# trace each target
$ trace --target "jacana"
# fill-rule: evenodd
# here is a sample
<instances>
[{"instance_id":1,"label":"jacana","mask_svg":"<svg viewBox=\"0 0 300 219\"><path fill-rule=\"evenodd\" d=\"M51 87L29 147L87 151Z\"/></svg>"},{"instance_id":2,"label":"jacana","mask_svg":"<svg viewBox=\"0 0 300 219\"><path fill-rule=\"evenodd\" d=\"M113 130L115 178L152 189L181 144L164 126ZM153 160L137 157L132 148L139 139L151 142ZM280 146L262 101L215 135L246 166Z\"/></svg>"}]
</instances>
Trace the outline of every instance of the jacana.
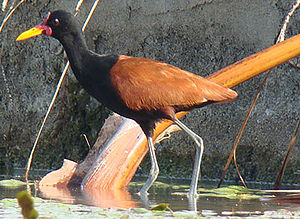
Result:
<instances>
[{"instance_id":1,"label":"jacana","mask_svg":"<svg viewBox=\"0 0 300 219\"><path fill-rule=\"evenodd\" d=\"M111 110L125 117L135 120L141 127L147 138L152 163L149 177L139 193L144 196L159 174L159 170L152 141L153 131L155 127L155 123L163 119L171 120L189 135L196 142L196 154L189 194L188 192L189 197L197 197L197 186L200 170L201 161L204 147L202 139L175 117L177 112L191 110L199 107L204 103L227 102L236 98L238 94L232 90L219 85L201 77L168 64L149 59L132 57L121 55L100 55L93 52L88 49L78 22L72 14L61 10L57 10L49 13L41 24L36 26L31 29L20 34L16 41L24 40L42 34L56 38L63 45L70 63L73 72L79 82L88 93Z\"/></svg>"}]
</instances>

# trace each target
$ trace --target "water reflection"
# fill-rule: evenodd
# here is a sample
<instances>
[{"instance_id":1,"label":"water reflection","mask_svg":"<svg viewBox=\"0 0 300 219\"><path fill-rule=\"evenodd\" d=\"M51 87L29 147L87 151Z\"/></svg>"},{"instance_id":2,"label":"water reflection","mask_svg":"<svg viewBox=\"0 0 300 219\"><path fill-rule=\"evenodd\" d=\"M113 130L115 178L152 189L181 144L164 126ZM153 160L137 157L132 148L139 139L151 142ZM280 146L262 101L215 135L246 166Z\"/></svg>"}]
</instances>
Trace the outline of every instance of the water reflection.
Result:
<instances>
[{"instance_id":1,"label":"water reflection","mask_svg":"<svg viewBox=\"0 0 300 219\"><path fill-rule=\"evenodd\" d=\"M82 204L95 206L103 208L134 208L139 207L137 202L133 200L130 193L126 189L106 190L100 191L96 189L86 190L84 191L79 188L56 187L48 186L42 186L38 188L40 193L39 195L41 198L46 199L57 200L63 203L72 204Z\"/></svg>"},{"instance_id":2,"label":"water reflection","mask_svg":"<svg viewBox=\"0 0 300 219\"><path fill-rule=\"evenodd\" d=\"M137 202L132 199L131 194L126 190L128 189L114 189L116 190L96 191L98 190L92 191L93 190L83 191L84 197L88 200L90 200L90 204L100 207L104 208L108 208L112 207L117 208L135 208L139 207Z\"/></svg>"},{"instance_id":3,"label":"water reflection","mask_svg":"<svg viewBox=\"0 0 300 219\"><path fill-rule=\"evenodd\" d=\"M120 208L124 209L133 208L143 207L149 209L154 206L162 202L167 203L182 203L178 207L186 210L197 211L197 198L187 198L185 190L182 194L173 195L170 190L166 191L165 189L158 189L159 193L153 194L151 193L147 196L139 196L136 191L138 191L139 187L130 185L131 191L130 193L126 188L122 189L106 190L91 189L87 190L82 190L79 188L55 187L49 186L39 186L39 197L44 199L57 200L60 202L70 204L82 204L100 207L103 208Z\"/></svg>"},{"instance_id":4,"label":"water reflection","mask_svg":"<svg viewBox=\"0 0 300 219\"><path fill-rule=\"evenodd\" d=\"M190 210L197 211L197 199L193 198L189 200L184 193L180 195L172 195L169 190L161 189L157 189L156 192L160 192L155 194L150 193L148 196L141 196L137 195L138 188L140 187L132 185L128 187L131 189L130 193L127 188L122 189L106 190L91 189L89 190L82 190L79 188L55 187L49 186L39 186L39 197L44 198L42 199L57 200L62 203L73 204L82 204L100 207L103 208L120 208L124 209L133 208L143 207L149 209L154 206L162 202L169 203L177 203L181 202L181 206L177 206L185 210L189 209Z\"/></svg>"}]
</instances>

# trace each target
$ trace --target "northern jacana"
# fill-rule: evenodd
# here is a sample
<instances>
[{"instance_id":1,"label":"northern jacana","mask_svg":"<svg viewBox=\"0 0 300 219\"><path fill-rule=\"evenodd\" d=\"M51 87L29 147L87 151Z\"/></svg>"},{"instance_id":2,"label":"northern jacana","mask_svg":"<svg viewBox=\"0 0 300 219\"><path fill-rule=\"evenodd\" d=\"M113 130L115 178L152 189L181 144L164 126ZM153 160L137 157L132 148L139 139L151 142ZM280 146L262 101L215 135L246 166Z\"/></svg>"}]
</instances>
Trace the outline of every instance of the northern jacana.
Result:
<instances>
[{"instance_id":1,"label":"northern jacana","mask_svg":"<svg viewBox=\"0 0 300 219\"><path fill-rule=\"evenodd\" d=\"M19 35L17 41L24 40L42 34L56 38L63 46L69 59L72 70L79 82L89 94L113 111L121 115L134 120L140 125L147 138L152 164L149 177L144 185L140 190L140 194L145 195L158 176L159 170L155 154L152 140L153 132L156 122L162 119L172 120L176 124L190 136L196 143L196 154L192 179L189 193L189 197L196 197L197 193L197 186L199 175L202 156L204 147L202 139L177 119L175 113L182 111L186 111L200 107L202 103L225 102L235 99L238 96L236 92L212 82L206 79L168 64L149 59L132 57L121 55L100 55L93 52L88 49L78 22L72 14L61 10L57 10L49 13L42 23Z\"/></svg>"}]
</instances>

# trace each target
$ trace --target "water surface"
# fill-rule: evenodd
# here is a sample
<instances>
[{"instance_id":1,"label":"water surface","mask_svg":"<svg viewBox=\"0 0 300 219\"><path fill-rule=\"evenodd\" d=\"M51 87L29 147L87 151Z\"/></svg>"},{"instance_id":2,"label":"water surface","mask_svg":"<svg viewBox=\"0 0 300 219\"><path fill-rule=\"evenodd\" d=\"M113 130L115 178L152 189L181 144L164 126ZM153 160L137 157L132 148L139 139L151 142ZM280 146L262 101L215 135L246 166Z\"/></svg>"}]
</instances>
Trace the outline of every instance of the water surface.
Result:
<instances>
[{"instance_id":1,"label":"water surface","mask_svg":"<svg viewBox=\"0 0 300 219\"><path fill-rule=\"evenodd\" d=\"M223 190L215 190L217 182L201 181L199 191L200 195L197 200L192 201L187 198L188 187L189 181L164 179L158 179L154 186L150 189L148 197L140 197L137 193L145 181L145 178L135 178L127 188L119 190L99 191L83 191L79 188L62 188L50 187L38 188L33 180L40 180L41 176L45 175L46 171L31 171L32 184L28 186L10 187L6 187L0 186L0 217L13 218L10 216L22 218L15 197L18 192L24 190L29 190L33 197L35 197L35 204L40 215L46 214L57 215L53 218L61 218L60 215L69 215L73 214L80 219L82 213L100 215L105 215L111 217L113 212L117 217L123 214L133 214L133 217L152 217L148 210L161 203L167 203L173 212L168 211L160 214L156 213L156 216L168 217L172 217L177 214L181 217L190 217L190 214L201 216L242 217L300 217L300 196L291 200L283 199L287 194L262 193L259 189L272 189L271 185L254 184L250 187L257 190L244 190L240 187L224 185ZM2 170L0 174L0 180L7 179L13 179L23 180L24 171L19 169L12 170ZM281 189L300 189L300 185L285 186ZM137 209L145 209L144 214ZM75 211L65 213L71 209ZM50 203L55 204L55 206L49 205ZM48 206L46 209L45 204Z\"/></svg>"}]
</instances>

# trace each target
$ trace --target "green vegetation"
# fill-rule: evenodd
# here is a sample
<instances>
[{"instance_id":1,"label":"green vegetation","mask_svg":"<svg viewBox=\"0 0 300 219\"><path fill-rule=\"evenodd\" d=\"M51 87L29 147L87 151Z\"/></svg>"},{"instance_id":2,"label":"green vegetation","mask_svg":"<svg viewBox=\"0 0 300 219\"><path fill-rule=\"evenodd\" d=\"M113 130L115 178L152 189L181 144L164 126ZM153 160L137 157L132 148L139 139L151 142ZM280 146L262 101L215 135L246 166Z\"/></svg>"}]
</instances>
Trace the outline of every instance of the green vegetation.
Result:
<instances>
[{"instance_id":1,"label":"green vegetation","mask_svg":"<svg viewBox=\"0 0 300 219\"><path fill-rule=\"evenodd\" d=\"M21 209L22 214L25 219L34 219L38 218L38 213L34 208L34 203L32 198L31 195L29 195L27 191L22 191L18 193L17 196L18 203L22 210Z\"/></svg>"}]
</instances>

